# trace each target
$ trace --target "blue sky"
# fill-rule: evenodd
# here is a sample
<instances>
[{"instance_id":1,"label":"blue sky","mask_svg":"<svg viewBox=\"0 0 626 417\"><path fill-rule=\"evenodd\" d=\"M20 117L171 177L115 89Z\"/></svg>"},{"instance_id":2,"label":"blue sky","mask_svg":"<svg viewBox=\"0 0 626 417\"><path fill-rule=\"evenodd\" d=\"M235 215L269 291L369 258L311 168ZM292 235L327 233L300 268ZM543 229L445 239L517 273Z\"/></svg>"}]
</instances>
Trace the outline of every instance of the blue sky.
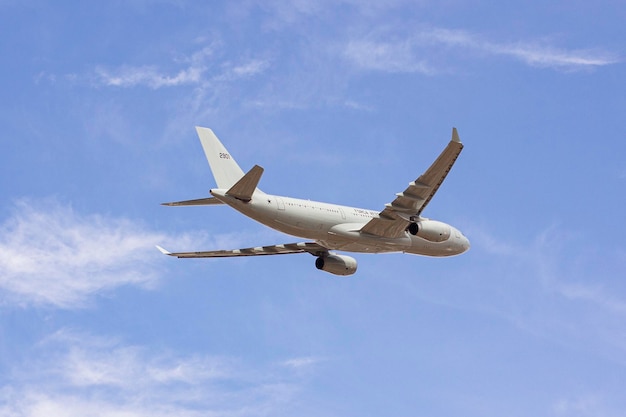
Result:
<instances>
[{"instance_id":1,"label":"blue sky","mask_svg":"<svg viewBox=\"0 0 626 417\"><path fill-rule=\"evenodd\" d=\"M365 416L625 416L626 402L626 224L622 210L626 199L626 108L624 52L626 9L621 1L502 2L470 1L277 1L206 2L154 0L96 2L0 0L0 87L0 193L0 416ZM466 149L424 215L456 225L471 239L472 249L461 257L438 259L400 255L357 255L360 271L346 279L317 271L309 255L249 259L179 260L161 256L154 244L176 250L232 248L299 241L267 229L225 207L162 207L160 202L204 197L214 183L195 132L194 125L211 127L246 171L256 163L266 168L261 187L267 192L379 210L430 164L449 140L452 126L457 127Z\"/></svg>"}]
</instances>

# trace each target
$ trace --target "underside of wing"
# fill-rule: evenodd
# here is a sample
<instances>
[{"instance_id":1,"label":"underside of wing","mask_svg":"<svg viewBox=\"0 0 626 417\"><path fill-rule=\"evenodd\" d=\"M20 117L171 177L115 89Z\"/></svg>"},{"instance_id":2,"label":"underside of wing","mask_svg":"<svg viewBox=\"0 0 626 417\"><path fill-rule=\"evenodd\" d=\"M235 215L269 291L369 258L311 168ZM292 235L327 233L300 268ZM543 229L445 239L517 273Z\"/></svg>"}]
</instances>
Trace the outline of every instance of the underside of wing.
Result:
<instances>
[{"instance_id":1,"label":"underside of wing","mask_svg":"<svg viewBox=\"0 0 626 417\"><path fill-rule=\"evenodd\" d=\"M314 242L302 242L267 246L230 250L219 250L191 252L177 252L173 253L166 250L159 246L156 247L164 254L180 258L217 258L243 256L251 256L274 255L284 254L309 253L315 256L320 256L328 253L328 249Z\"/></svg>"},{"instance_id":2,"label":"underside of wing","mask_svg":"<svg viewBox=\"0 0 626 417\"><path fill-rule=\"evenodd\" d=\"M463 144L460 141L456 128L453 128L452 139L444 150L428 169L414 181L402 192L396 194L396 198L390 203L386 204L385 209L379 213L379 217L373 219L362 228L361 232L384 237L393 238L401 236L410 222L417 219L435 194L451 169L463 148Z\"/></svg>"}]
</instances>

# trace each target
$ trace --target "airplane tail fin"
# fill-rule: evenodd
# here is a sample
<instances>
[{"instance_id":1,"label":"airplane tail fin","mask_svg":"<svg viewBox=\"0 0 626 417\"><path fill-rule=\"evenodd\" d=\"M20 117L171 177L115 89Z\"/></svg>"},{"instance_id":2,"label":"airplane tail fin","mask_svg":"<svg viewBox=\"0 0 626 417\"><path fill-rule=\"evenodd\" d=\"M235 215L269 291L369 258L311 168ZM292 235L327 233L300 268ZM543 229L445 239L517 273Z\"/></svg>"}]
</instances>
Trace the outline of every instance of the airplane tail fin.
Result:
<instances>
[{"instance_id":1,"label":"airplane tail fin","mask_svg":"<svg viewBox=\"0 0 626 417\"><path fill-rule=\"evenodd\" d=\"M219 189L229 189L239 181L245 174L211 129L202 127L195 127L206 157L216 182Z\"/></svg>"}]
</instances>

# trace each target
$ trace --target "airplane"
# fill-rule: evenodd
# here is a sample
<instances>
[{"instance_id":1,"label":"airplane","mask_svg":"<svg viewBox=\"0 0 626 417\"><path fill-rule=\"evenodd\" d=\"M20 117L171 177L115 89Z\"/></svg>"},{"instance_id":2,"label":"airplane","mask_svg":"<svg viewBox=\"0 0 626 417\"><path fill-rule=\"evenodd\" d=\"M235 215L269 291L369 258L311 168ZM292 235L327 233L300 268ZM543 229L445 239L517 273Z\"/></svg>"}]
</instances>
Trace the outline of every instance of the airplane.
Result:
<instances>
[{"instance_id":1,"label":"airplane","mask_svg":"<svg viewBox=\"0 0 626 417\"><path fill-rule=\"evenodd\" d=\"M334 253L338 251L362 253L387 253L398 252L435 257L442 257L462 254L470 248L469 240L455 227L442 222L420 216L438 190L463 148L456 128L453 128L451 140L433 164L403 191L395 194L395 199L380 211L352 207L268 194L257 188L264 169L257 164L245 174L211 129L203 127L195 127L217 186L209 191L212 197L165 203L161 204L171 206L227 205L268 227L308 241L230 250L216 250L192 252L170 252L157 245L162 254L180 258L211 258L308 253L314 256L317 269L337 275L344 276L355 274L358 262L353 257Z\"/></svg>"}]
</instances>

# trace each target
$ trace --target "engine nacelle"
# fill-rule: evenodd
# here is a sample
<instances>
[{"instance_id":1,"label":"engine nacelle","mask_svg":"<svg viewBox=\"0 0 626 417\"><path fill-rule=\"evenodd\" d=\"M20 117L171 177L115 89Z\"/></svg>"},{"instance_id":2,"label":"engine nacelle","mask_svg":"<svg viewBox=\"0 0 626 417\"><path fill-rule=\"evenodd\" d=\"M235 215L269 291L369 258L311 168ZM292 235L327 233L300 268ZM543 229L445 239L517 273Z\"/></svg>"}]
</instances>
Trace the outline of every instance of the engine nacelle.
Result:
<instances>
[{"instance_id":1,"label":"engine nacelle","mask_svg":"<svg viewBox=\"0 0 626 417\"><path fill-rule=\"evenodd\" d=\"M336 275L346 276L354 274L357 269L357 261L351 257L343 255L329 255L325 256L321 256L316 259L315 264L316 268Z\"/></svg>"},{"instance_id":2,"label":"engine nacelle","mask_svg":"<svg viewBox=\"0 0 626 417\"><path fill-rule=\"evenodd\" d=\"M418 222L414 222L410 224L407 230L413 235L415 235L432 242L442 242L449 239L451 232L450 226L441 222L433 220L423 220Z\"/></svg>"}]
</instances>

